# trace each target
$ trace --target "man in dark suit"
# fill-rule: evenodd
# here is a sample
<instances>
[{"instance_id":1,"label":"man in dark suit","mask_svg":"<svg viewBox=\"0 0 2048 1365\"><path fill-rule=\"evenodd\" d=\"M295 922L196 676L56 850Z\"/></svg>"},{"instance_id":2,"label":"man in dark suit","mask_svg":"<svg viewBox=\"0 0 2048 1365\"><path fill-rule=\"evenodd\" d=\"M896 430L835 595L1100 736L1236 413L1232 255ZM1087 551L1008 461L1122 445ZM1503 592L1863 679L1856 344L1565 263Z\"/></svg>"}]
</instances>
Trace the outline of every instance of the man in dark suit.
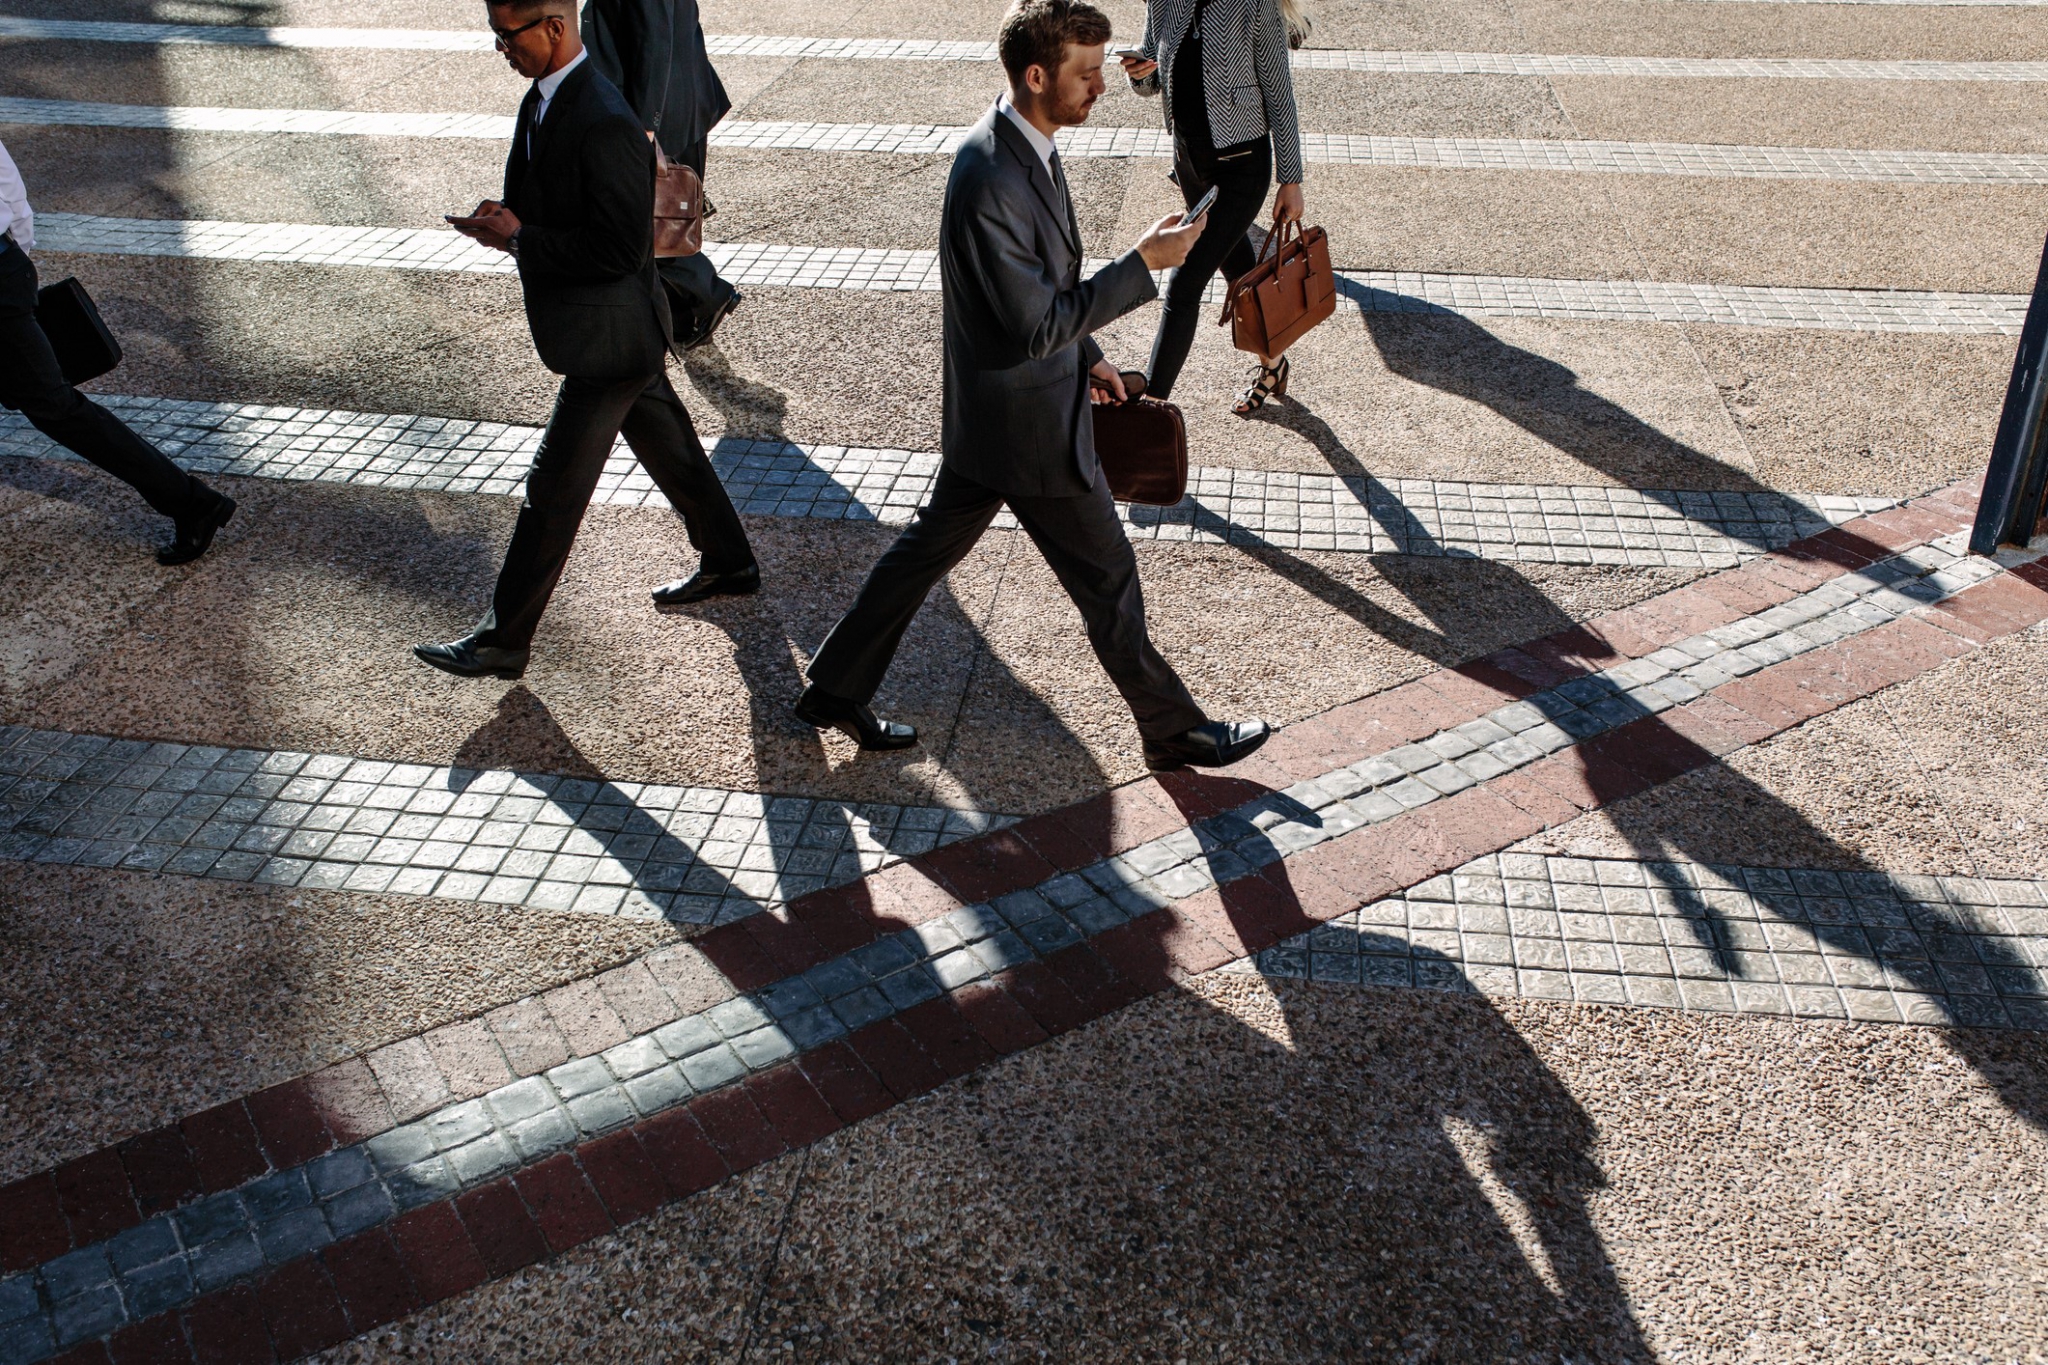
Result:
<instances>
[{"instance_id":1,"label":"man in dark suit","mask_svg":"<svg viewBox=\"0 0 2048 1365\"><path fill-rule=\"evenodd\" d=\"M572 0L510 0L489 5L490 24L510 65L534 81L516 123L502 203L485 201L473 216L449 220L474 239L512 254L517 262L530 329L541 361L564 378L534 465L490 609L469 636L414 648L423 662L458 675L521 676L534 635L616 438L623 433L634 454L682 517L702 561L694 577L656 590L657 599L669 604L758 590L759 573L747 536L665 371L672 326L652 257L654 153L637 119L618 91L587 60L575 27Z\"/></svg>"},{"instance_id":2,"label":"man in dark suit","mask_svg":"<svg viewBox=\"0 0 2048 1365\"><path fill-rule=\"evenodd\" d=\"M1269 734L1264 721L1210 722L1148 638L1136 561L1093 450L1089 374L1122 397L1122 382L1089 334L1158 295L1152 271L1180 264L1206 223L1161 219L1134 247L1085 281L1081 279L1082 241L1052 139L1057 127L1080 125L1103 92L1102 65L1111 25L1101 12L1080 0L1013 0L997 43L1010 90L967 135L951 171L942 213L943 361L942 466L930 501L879 562L853 605L819 648L794 713L808 724L843 729L864 748L902 748L916 742L913 727L877 718L868 706L907 627L934 583L967 554L1006 502L1084 617L1092 648L1135 714L1149 767L1222 766L1253 752Z\"/></svg>"},{"instance_id":3,"label":"man in dark suit","mask_svg":"<svg viewBox=\"0 0 2048 1365\"><path fill-rule=\"evenodd\" d=\"M589 0L582 13L582 37L593 64L620 89L645 128L671 162L688 165L701 177L705 174L708 134L732 105L707 53L696 0ZM676 309L675 334L685 350L707 343L717 327L742 301L738 290L719 276L707 256L700 254L659 260L658 269Z\"/></svg>"},{"instance_id":4,"label":"man in dark suit","mask_svg":"<svg viewBox=\"0 0 2048 1365\"><path fill-rule=\"evenodd\" d=\"M186 472L110 412L83 394L65 377L56 353L37 316L39 281L30 253L35 244L33 215L21 177L5 146L0 144L0 406L20 411L43 435L135 488L153 509L173 520L173 538L157 550L157 562L170 567L200 558L237 508L235 502Z\"/></svg>"}]
</instances>

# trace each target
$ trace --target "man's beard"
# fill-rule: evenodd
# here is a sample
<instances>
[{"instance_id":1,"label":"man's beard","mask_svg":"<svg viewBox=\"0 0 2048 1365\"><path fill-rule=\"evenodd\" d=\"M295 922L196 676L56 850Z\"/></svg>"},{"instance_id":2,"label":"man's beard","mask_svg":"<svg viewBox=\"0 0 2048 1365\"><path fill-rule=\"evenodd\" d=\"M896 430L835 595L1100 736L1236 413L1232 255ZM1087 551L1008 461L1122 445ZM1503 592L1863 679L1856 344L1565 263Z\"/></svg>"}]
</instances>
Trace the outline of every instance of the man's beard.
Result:
<instances>
[{"instance_id":1,"label":"man's beard","mask_svg":"<svg viewBox=\"0 0 2048 1365\"><path fill-rule=\"evenodd\" d=\"M1074 103L1054 106L1050 112L1051 121L1057 126L1070 127L1084 124L1092 108L1093 98L1084 98Z\"/></svg>"}]
</instances>

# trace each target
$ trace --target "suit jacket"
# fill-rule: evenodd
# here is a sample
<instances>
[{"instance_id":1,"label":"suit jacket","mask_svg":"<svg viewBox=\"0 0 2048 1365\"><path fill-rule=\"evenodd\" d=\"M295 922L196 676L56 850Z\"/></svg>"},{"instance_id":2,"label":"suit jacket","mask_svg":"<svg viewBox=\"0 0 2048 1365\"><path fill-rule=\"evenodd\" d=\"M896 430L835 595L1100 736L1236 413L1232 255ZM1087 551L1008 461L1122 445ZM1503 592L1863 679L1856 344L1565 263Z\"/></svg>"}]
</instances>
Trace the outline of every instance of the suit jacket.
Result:
<instances>
[{"instance_id":1,"label":"suit jacket","mask_svg":"<svg viewBox=\"0 0 2048 1365\"><path fill-rule=\"evenodd\" d=\"M1070 203L1062 213L1058 193L1034 149L999 107L993 107L968 133L954 160L943 202L940 253L943 294L943 460L950 468L984 486L1010 496L1080 496L1092 487L1097 471L1086 371L1103 355L1089 334L1158 295L1156 283L1136 250L1127 252L1086 280L1081 280L1082 245Z\"/></svg>"},{"instance_id":2,"label":"suit jacket","mask_svg":"<svg viewBox=\"0 0 2048 1365\"><path fill-rule=\"evenodd\" d=\"M667 304L658 285L652 249L655 156L644 130L616 88L587 60L566 76L537 129L531 127L539 92L531 89L520 110L506 172L504 202L522 222L517 262L529 324L541 361L558 374L614 381L661 371L672 329Z\"/></svg>"},{"instance_id":3,"label":"suit jacket","mask_svg":"<svg viewBox=\"0 0 2048 1365\"><path fill-rule=\"evenodd\" d=\"M1168 130L1172 131L1174 101L1169 86L1177 74L1174 63L1199 11L1202 19L1202 85L1213 145L1225 148L1271 132L1276 179L1282 184L1301 183L1305 172L1291 72L1289 39L1278 0L1148 0L1146 28L1140 48L1147 59L1158 62L1158 69L1133 85L1138 94L1164 95Z\"/></svg>"},{"instance_id":4,"label":"suit jacket","mask_svg":"<svg viewBox=\"0 0 2048 1365\"><path fill-rule=\"evenodd\" d=\"M589 0L582 12L581 35L593 63L624 95L646 129L652 129L670 160L688 160L699 173L703 173L701 146L713 126L730 110L731 101L708 57L696 0Z\"/></svg>"}]
</instances>

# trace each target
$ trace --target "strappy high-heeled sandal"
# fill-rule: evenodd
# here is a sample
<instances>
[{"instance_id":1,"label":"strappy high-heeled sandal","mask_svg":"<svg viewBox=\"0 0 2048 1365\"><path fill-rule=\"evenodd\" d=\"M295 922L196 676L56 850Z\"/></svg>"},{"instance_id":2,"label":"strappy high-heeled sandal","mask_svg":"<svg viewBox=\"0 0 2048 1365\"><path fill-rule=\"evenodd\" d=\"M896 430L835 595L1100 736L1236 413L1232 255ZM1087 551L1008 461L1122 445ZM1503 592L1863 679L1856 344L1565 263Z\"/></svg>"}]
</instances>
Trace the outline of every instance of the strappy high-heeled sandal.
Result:
<instances>
[{"instance_id":1,"label":"strappy high-heeled sandal","mask_svg":"<svg viewBox=\"0 0 2048 1365\"><path fill-rule=\"evenodd\" d=\"M1242 418L1247 418L1263 407L1269 398L1282 397L1286 394L1290 367L1290 359L1283 355L1277 366L1268 367L1262 364L1257 378L1245 391L1233 408L1234 413Z\"/></svg>"}]
</instances>

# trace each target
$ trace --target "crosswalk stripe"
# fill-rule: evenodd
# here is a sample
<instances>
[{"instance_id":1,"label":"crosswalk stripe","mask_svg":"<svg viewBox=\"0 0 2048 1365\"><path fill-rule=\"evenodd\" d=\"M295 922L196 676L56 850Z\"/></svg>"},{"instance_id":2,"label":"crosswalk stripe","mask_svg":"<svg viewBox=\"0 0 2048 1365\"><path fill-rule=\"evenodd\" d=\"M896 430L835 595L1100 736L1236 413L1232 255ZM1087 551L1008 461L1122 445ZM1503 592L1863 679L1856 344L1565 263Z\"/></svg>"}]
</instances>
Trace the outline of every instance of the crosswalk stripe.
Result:
<instances>
[{"instance_id":1,"label":"crosswalk stripe","mask_svg":"<svg viewBox=\"0 0 2048 1365\"><path fill-rule=\"evenodd\" d=\"M2048 62L1837 59L1817 58L1707 58L1477 52L1307 49L1292 54L1296 69L1380 74L1584 76L1978 82L2048 81ZM483 31L378 28L229 26L131 23L0 17L0 38L273 48L490 52L491 36ZM995 44L986 41L707 34L707 48L713 57L951 62L994 62ZM1945 0L1949 3L1986 3L1990 0Z\"/></svg>"},{"instance_id":2,"label":"crosswalk stripe","mask_svg":"<svg viewBox=\"0 0 2048 1365\"><path fill-rule=\"evenodd\" d=\"M1943 184L2048 185L2048 154L1816 148L1549 139L1424 138L1309 133L1302 138L1304 159L1312 163L1416 169L1526 171ZM0 97L0 123L164 129L193 132L507 140L514 120L503 115L137 105ZM860 124L788 121L742 121L723 124L711 133L711 145L725 149L937 156L952 153L967 130L961 126ZM1058 139L1063 156L1087 158L1172 157L1171 137L1159 129L1100 127L1065 130Z\"/></svg>"},{"instance_id":3,"label":"crosswalk stripe","mask_svg":"<svg viewBox=\"0 0 2048 1365\"><path fill-rule=\"evenodd\" d=\"M1851 331L2018 335L2027 309L2027 296L1933 291L1842 289L1622 280L1576 280L1413 272L1339 271L1339 291L1365 313L1457 313L1471 316L1710 324ZM117 218L49 212L37 215L38 246L48 251L510 275L511 259L447 230ZM935 293L941 288L936 253L928 250L812 247L762 243L707 244L706 254L725 278L740 286Z\"/></svg>"},{"instance_id":4,"label":"crosswalk stripe","mask_svg":"<svg viewBox=\"0 0 2048 1365\"><path fill-rule=\"evenodd\" d=\"M1131 538L1314 551L1486 559L1490 561L1716 569L1892 505L1892 499L1788 494L1775 491L1679 491L1596 485L1517 485L1199 467L1191 471L1188 499L1174 508L1122 507ZM100 400L181 465L198 473L455 493L519 496L541 435L537 428L461 419L103 395ZM935 453L727 437L712 444L713 463L739 511L756 515L904 525L928 498L940 463ZM621 443L608 463L593 500L612 505L667 507L667 502ZM63 454L19 416L0 412L0 455L62 459Z\"/></svg>"}]
</instances>

